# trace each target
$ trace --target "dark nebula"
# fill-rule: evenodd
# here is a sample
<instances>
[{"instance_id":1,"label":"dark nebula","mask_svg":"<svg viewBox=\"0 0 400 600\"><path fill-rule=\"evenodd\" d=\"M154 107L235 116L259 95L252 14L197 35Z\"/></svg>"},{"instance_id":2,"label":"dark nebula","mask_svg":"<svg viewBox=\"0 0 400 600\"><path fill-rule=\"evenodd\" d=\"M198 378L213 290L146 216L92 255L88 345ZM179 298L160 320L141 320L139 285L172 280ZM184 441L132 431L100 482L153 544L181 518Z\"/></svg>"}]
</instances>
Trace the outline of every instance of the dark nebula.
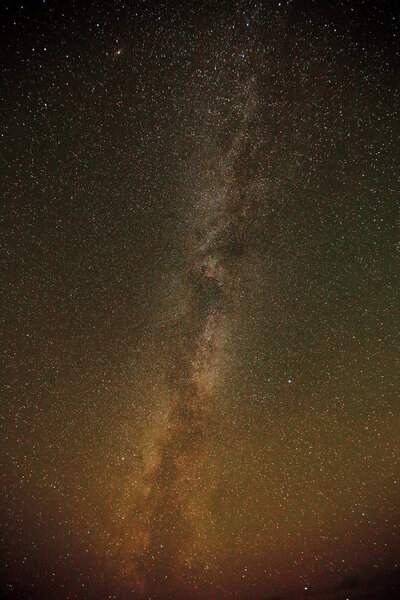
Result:
<instances>
[{"instance_id":1,"label":"dark nebula","mask_svg":"<svg viewBox=\"0 0 400 600\"><path fill-rule=\"evenodd\" d=\"M395 598L400 591L399 470L398 294L399 102L399 13L390 2L284 0L280 2L62 1L46 0L1 5L3 238L2 353L4 361L1 410L2 449L0 597L9 599L236 600L345 600Z\"/></svg>"}]
</instances>

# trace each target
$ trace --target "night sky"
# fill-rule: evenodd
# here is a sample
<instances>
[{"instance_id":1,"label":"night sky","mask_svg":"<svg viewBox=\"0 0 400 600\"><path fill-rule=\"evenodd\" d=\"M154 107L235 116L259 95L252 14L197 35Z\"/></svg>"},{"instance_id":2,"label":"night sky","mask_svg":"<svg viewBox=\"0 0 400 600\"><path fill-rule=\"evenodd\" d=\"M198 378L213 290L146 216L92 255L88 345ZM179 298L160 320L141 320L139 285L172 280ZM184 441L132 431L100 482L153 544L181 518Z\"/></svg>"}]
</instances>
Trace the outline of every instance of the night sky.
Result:
<instances>
[{"instance_id":1,"label":"night sky","mask_svg":"<svg viewBox=\"0 0 400 600\"><path fill-rule=\"evenodd\" d=\"M394 2L321 1L173 1L24 1L1 4L1 121L2 255L1 530L0 597L13 600L177 600L392 599L400 587L399 486L400 429L398 355L399 180L400 28Z\"/></svg>"}]
</instances>

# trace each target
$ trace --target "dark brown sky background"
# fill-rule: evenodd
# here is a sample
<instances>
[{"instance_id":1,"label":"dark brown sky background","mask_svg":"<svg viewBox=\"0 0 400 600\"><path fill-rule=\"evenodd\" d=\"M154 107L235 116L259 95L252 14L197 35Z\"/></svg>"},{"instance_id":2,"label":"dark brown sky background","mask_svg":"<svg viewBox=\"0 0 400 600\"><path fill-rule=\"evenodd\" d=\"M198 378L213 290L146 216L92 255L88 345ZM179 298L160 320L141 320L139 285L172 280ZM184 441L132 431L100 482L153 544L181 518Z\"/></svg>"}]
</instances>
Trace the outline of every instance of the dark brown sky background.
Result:
<instances>
[{"instance_id":1,"label":"dark brown sky background","mask_svg":"<svg viewBox=\"0 0 400 600\"><path fill-rule=\"evenodd\" d=\"M12 599L186 599L395 598L399 582L399 471L398 334L399 15L390 2L53 2L1 4L1 123L2 241L2 355L4 362L1 404L2 453L1 514L1 596Z\"/></svg>"}]
</instances>

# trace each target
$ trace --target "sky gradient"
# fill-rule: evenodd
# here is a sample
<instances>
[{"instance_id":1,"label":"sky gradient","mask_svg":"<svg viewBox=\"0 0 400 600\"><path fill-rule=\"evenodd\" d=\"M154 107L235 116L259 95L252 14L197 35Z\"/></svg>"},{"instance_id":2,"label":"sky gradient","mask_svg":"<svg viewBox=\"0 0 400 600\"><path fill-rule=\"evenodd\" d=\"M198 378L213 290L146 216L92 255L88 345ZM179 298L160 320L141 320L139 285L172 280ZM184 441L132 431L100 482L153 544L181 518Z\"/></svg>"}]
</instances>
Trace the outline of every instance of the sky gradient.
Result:
<instances>
[{"instance_id":1,"label":"sky gradient","mask_svg":"<svg viewBox=\"0 0 400 600\"><path fill-rule=\"evenodd\" d=\"M0 8L2 72L1 119L3 214L2 354L5 364L2 389L1 596L9 599L238 600L395 598L399 584L399 423L398 335L399 15L389 2L166 2L7 2Z\"/></svg>"}]
</instances>

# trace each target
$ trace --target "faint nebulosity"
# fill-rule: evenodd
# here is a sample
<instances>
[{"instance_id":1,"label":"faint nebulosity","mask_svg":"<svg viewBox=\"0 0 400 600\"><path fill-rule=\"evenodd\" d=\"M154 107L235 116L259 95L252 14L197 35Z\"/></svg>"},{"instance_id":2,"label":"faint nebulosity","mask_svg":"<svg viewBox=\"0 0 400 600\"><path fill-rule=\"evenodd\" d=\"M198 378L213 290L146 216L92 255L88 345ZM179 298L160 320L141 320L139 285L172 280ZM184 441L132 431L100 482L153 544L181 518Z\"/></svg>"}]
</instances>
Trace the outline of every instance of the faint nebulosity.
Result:
<instances>
[{"instance_id":1,"label":"faint nebulosity","mask_svg":"<svg viewBox=\"0 0 400 600\"><path fill-rule=\"evenodd\" d=\"M2 547L1 596L8 599L239 600L395 598L400 585L399 480L398 322L399 72L399 14L393 3L344 1L85 1L4 2L1 8L3 241L2 329L3 333L1 539Z\"/></svg>"}]
</instances>

